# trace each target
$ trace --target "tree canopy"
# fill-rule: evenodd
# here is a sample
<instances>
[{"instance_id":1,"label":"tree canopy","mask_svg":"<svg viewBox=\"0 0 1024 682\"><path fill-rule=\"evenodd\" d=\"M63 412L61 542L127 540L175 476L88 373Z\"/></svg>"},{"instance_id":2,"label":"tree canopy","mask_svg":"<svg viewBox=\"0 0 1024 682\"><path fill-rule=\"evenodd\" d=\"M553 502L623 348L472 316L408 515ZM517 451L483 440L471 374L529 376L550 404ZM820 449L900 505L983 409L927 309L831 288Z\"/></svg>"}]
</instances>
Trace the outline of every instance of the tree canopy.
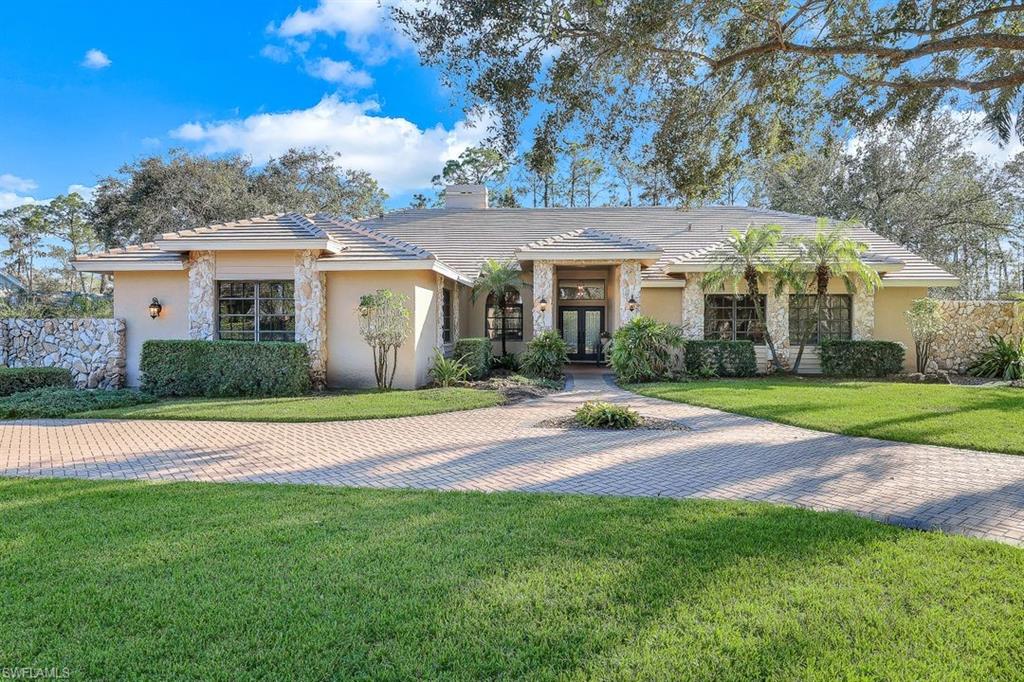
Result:
<instances>
[{"instance_id":1,"label":"tree canopy","mask_svg":"<svg viewBox=\"0 0 1024 682\"><path fill-rule=\"evenodd\" d=\"M150 240L157 234L276 212L291 211L310 213L322 211L353 218L365 217L381 212L387 195L367 172L338 167L338 156L323 150L310 149L289 151L258 169L246 157L232 156L213 158L192 154L175 149L166 157L150 156L122 166L116 175L103 178L97 187L95 201L95 220L97 232L106 246L116 246Z\"/></svg>"},{"instance_id":2,"label":"tree canopy","mask_svg":"<svg viewBox=\"0 0 1024 682\"><path fill-rule=\"evenodd\" d=\"M1019 117L1024 83L1024 6L972 0L931 3L902 0L890 3L824 0L735 2L731 0L515 0L410 0L392 10L398 23L415 42L423 62L440 68L448 83L469 95L469 108L486 108L497 116L501 141L509 152L516 147L522 122L534 115L533 150L542 166L567 130L578 124L604 145L623 151L649 144L650 159L665 171L673 193L686 202L716 197L744 158L791 152L812 135L826 139L836 124L872 125L889 118L905 124L954 100L986 111L986 122L1005 141L1015 134L1024 140L1024 116Z\"/></svg>"}]
</instances>

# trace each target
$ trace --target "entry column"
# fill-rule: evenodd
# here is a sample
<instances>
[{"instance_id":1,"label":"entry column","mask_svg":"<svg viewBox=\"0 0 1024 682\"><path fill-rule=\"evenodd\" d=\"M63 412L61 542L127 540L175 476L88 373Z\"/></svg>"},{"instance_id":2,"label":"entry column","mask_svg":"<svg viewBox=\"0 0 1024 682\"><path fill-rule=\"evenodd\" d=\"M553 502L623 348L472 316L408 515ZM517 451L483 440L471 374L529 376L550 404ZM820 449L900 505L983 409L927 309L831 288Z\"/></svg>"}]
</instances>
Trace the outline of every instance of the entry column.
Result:
<instances>
[{"instance_id":1,"label":"entry column","mask_svg":"<svg viewBox=\"0 0 1024 682\"><path fill-rule=\"evenodd\" d=\"M553 329L554 293L554 264L550 261L535 261L533 272L533 332L535 336L543 332Z\"/></svg>"}]
</instances>

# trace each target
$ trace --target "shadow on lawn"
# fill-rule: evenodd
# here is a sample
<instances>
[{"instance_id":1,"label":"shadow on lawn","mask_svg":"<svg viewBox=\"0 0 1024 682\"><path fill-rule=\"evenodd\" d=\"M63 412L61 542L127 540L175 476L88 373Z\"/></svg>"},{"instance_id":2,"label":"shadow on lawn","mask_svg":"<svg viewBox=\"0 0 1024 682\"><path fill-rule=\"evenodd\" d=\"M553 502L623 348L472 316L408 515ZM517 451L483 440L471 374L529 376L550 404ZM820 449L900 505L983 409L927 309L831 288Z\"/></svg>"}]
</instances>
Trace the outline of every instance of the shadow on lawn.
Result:
<instances>
[{"instance_id":1,"label":"shadow on lawn","mask_svg":"<svg viewBox=\"0 0 1024 682\"><path fill-rule=\"evenodd\" d=\"M5 512L4 535L29 539L5 559L5 579L23 584L22 600L7 601L12 628L0 626L0 649L28 666L58 660L80 673L116 677L168 673L217 677L219 672L273 670L277 676L392 677L460 678L598 676L615 669L628 676L653 663L665 674L685 675L695 657L703 660L708 679L738 666L758 678L800 668L807 660L830 655L827 639L802 623L800 599L776 593L804 581L814 565L839 570L880 559L880 549L918 539L894 529L843 515L825 515L762 505L542 496L494 495L181 484L154 486L54 481L0 483L0 499L44 497L40 504ZM778 610L788 627L763 629L743 603ZM735 628L749 629L746 655L716 637ZM39 517L46 518L50 533L34 533Z\"/></svg>"}]
</instances>

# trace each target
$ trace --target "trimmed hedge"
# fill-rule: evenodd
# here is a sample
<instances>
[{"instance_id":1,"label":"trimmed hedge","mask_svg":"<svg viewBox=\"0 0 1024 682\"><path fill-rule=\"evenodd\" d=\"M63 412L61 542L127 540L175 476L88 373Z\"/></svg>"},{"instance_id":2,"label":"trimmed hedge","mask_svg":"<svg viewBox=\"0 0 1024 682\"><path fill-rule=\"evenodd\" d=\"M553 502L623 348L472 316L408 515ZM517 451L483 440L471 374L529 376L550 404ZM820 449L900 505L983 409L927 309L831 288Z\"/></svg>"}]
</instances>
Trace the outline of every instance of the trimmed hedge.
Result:
<instances>
[{"instance_id":1,"label":"trimmed hedge","mask_svg":"<svg viewBox=\"0 0 1024 682\"><path fill-rule=\"evenodd\" d=\"M143 376L142 387L144 391L160 397L176 396L185 397L245 397L292 396L307 393L311 388L308 350L303 343L282 342L210 341L182 340L150 340L143 344L140 366Z\"/></svg>"},{"instance_id":2,"label":"trimmed hedge","mask_svg":"<svg viewBox=\"0 0 1024 682\"><path fill-rule=\"evenodd\" d=\"M22 392L0 399L0 419L53 418L62 418L88 411L131 406L144 403L150 403L156 400L153 396L128 389L112 390L95 389L91 390L60 388L40 388L34 390Z\"/></svg>"},{"instance_id":3,"label":"trimmed hedge","mask_svg":"<svg viewBox=\"0 0 1024 682\"><path fill-rule=\"evenodd\" d=\"M687 374L696 376L702 374L702 368L709 367L715 370L715 374L720 377L746 377L755 376L757 372L757 363L754 345L751 341L697 340L686 340L685 345L685 365Z\"/></svg>"},{"instance_id":4,"label":"trimmed hedge","mask_svg":"<svg viewBox=\"0 0 1024 682\"><path fill-rule=\"evenodd\" d=\"M490 339L479 337L459 338L453 349L452 356L469 367L470 371L470 378L476 380L485 378L490 373L492 353L492 343Z\"/></svg>"},{"instance_id":5,"label":"trimmed hedge","mask_svg":"<svg viewBox=\"0 0 1024 682\"><path fill-rule=\"evenodd\" d=\"M73 388L72 377L70 369L54 367L26 367L18 368L0 367L0 396L6 396L21 392L35 389L52 387L61 388Z\"/></svg>"},{"instance_id":6,"label":"trimmed hedge","mask_svg":"<svg viewBox=\"0 0 1024 682\"><path fill-rule=\"evenodd\" d=\"M864 377L882 377L900 373L903 369L906 350L903 345L895 342L874 340L825 340L820 345L821 366L824 375L831 376Z\"/></svg>"}]
</instances>

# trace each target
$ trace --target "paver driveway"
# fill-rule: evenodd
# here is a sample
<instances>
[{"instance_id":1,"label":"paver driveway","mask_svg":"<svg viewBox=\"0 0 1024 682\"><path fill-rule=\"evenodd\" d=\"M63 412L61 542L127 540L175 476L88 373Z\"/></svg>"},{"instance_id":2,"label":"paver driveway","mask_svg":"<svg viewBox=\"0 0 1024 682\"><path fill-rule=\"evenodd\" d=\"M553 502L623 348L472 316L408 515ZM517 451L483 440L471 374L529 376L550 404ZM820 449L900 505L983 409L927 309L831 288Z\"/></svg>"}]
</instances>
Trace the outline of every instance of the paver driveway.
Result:
<instances>
[{"instance_id":1,"label":"paver driveway","mask_svg":"<svg viewBox=\"0 0 1024 682\"><path fill-rule=\"evenodd\" d=\"M398 419L299 424L108 420L50 420L0 423L0 475L133 479L315 483L337 485L495 491L504 490L761 500L827 510L843 509L894 523L988 537L1024 546L1024 458L829 434L625 393L595 372L579 372L573 390L521 405ZM536 427L544 418L567 414L583 400L595 398L628 403L647 415L682 421L690 431L568 431Z\"/></svg>"}]
</instances>

